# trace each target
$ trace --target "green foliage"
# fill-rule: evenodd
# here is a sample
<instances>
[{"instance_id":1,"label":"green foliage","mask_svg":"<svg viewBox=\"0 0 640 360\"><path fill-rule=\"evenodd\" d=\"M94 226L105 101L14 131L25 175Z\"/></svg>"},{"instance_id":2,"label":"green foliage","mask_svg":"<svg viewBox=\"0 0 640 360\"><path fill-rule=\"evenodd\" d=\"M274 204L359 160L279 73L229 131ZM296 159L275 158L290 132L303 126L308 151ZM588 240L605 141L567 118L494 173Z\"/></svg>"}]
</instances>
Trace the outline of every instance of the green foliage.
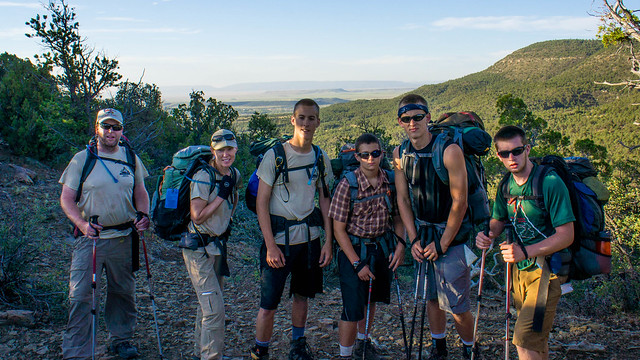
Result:
<instances>
[{"instance_id":1,"label":"green foliage","mask_svg":"<svg viewBox=\"0 0 640 360\"><path fill-rule=\"evenodd\" d=\"M171 112L175 122L179 128L180 142L185 146L196 144L209 144L211 135L219 129L228 129L233 131L233 123L238 117L238 112L231 106L218 101L210 97L205 101L203 91L193 91L190 95L190 104L181 104Z\"/></svg>"},{"instance_id":2,"label":"green foliage","mask_svg":"<svg viewBox=\"0 0 640 360\"><path fill-rule=\"evenodd\" d=\"M278 137L279 133L278 128L274 120L270 118L267 114L262 114L255 112L252 114L248 124L248 130L250 139L269 138Z\"/></svg>"},{"instance_id":3,"label":"green foliage","mask_svg":"<svg viewBox=\"0 0 640 360\"><path fill-rule=\"evenodd\" d=\"M76 138L77 131L83 132L67 120L70 112L57 88L54 80L49 74L49 68L42 66L33 65L29 60L23 60L4 52L0 57L0 134L7 142L14 153L33 157L40 160L51 159L69 151L70 146Z\"/></svg>"},{"instance_id":4,"label":"green foliage","mask_svg":"<svg viewBox=\"0 0 640 360\"><path fill-rule=\"evenodd\" d=\"M79 24L76 20L75 9L69 7L65 0L51 0L44 6L50 15L38 15L25 23L35 32L25 35L30 38L39 38L45 48L50 51L41 56L35 55L47 67L52 66L61 70L60 75L56 75L55 79L69 97L74 113L74 120L87 122L94 105L94 101L104 89L114 85L121 79L121 75L117 73L118 62L108 58L102 54L94 54L94 50L86 45L79 32ZM91 133L93 123L89 120L86 132Z\"/></svg>"}]
</instances>

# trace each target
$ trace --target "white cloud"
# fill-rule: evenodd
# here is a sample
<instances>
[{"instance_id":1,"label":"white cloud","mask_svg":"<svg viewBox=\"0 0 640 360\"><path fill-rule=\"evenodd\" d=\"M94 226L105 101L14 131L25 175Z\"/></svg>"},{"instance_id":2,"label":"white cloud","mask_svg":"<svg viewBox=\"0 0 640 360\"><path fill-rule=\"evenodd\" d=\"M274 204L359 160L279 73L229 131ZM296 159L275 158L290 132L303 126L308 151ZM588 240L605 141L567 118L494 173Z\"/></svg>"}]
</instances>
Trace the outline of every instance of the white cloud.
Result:
<instances>
[{"instance_id":1,"label":"white cloud","mask_svg":"<svg viewBox=\"0 0 640 360\"><path fill-rule=\"evenodd\" d=\"M15 7L36 8L41 8L42 4L36 2L32 3L26 3L12 2L0 1L0 7Z\"/></svg>"},{"instance_id":2,"label":"white cloud","mask_svg":"<svg viewBox=\"0 0 640 360\"><path fill-rule=\"evenodd\" d=\"M469 29L483 30L520 31L576 31L591 30L598 26L600 19L588 16L583 17L561 16L542 17L532 16L507 16L503 17L491 16L485 16L483 17L445 18L438 20L433 23L434 27L446 30L458 29L461 30L471 30Z\"/></svg>"},{"instance_id":3,"label":"white cloud","mask_svg":"<svg viewBox=\"0 0 640 360\"><path fill-rule=\"evenodd\" d=\"M392 65L412 63L419 63L427 61L431 61L436 58L425 56L404 56L386 55L388 56L383 56L371 58L354 59L334 62L345 65Z\"/></svg>"}]
</instances>

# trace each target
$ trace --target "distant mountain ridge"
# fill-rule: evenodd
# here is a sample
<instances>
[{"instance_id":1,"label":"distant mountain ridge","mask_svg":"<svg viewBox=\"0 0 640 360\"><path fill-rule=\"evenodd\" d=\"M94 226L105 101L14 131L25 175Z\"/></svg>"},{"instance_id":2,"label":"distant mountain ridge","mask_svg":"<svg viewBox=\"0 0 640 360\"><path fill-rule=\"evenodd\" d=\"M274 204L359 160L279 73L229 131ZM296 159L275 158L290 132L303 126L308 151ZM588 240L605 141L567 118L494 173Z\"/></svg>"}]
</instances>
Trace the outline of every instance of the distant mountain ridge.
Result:
<instances>
[{"instance_id":1,"label":"distant mountain ridge","mask_svg":"<svg viewBox=\"0 0 640 360\"><path fill-rule=\"evenodd\" d=\"M640 92L630 92L617 88L595 84L606 80L614 82L632 77L627 53L612 47L606 48L597 40L552 40L533 44L516 51L482 71L442 83L422 86L410 92L421 94L428 100L433 118L446 111L472 110L479 114L491 133L498 129L495 103L499 96L510 93L523 99L533 112L549 122L550 127L570 136L573 141L586 137L591 138L597 143L609 147L611 155L619 156L622 152L613 150L619 139L627 143L640 143L640 128L631 123L639 118L640 109L630 104L640 103ZM402 133L396 121L397 103L401 96L390 99L378 100L362 100L333 105L322 110L323 127L317 141L323 141L328 148L335 148L337 139L359 131L355 123L366 120L381 124L399 143Z\"/></svg>"}]
</instances>

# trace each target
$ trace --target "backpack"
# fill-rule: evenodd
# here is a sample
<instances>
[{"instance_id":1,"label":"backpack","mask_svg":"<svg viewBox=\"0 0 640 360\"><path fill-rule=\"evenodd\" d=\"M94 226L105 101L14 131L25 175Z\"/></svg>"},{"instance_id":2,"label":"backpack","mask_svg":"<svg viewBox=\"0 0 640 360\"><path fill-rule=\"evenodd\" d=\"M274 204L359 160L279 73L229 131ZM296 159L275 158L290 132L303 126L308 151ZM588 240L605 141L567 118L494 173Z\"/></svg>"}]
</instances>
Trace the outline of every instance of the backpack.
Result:
<instances>
[{"instance_id":1,"label":"backpack","mask_svg":"<svg viewBox=\"0 0 640 360\"><path fill-rule=\"evenodd\" d=\"M249 210L256 213L256 200L258 191L259 179L257 175L257 170L266 152L273 148L276 160L275 175L274 182L281 175L283 175L285 183L289 182L288 172L293 171L309 169L313 169L316 165L319 172L319 177L322 183L323 191L325 197L329 197L329 195L325 181L325 168L324 159L318 146L312 145L316 160L312 163L304 166L289 168L287 164L286 155L282 144L292 138L291 136L285 136L281 138L276 138L258 139L250 144L250 153L256 157L256 168L250 177L245 193L245 202Z\"/></svg>"},{"instance_id":2,"label":"backpack","mask_svg":"<svg viewBox=\"0 0 640 360\"><path fill-rule=\"evenodd\" d=\"M135 180L136 162L136 155L131 146L127 138L123 135L120 139L118 145L125 148L126 157L126 161L105 157L99 156L98 152L97 143L95 137L92 137L88 145L86 145L87 156L83 166L75 200L76 204L80 200L82 193L83 185L89 175L95 166L97 161L109 161L124 165L130 168ZM134 200L132 204L136 204Z\"/></svg>"},{"instance_id":3,"label":"backpack","mask_svg":"<svg viewBox=\"0 0 640 360\"><path fill-rule=\"evenodd\" d=\"M485 156L490 150L492 139L490 135L485 131L483 122L478 115L473 112L461 112L455 113L449 112L442 115L435 121L430 122L428 126L430 133L435 137L431 154L416 153L408 139L404 140L400 146L399 153L404 169L406 169L409 161L413 159L414 169L421 157L432 157L432 162L437 175L444 184L449 185L448 173L443 162L444 145L450 139L463 150L467 173L468 191L467 197L469 218L474 225L478 225L490 217L489 203L486 190L486 181L485 170L480 156ZM410 188L417 183L413 177L408 180Z\"/></svg>"},{"instance_id":4,"label":"backpack","mask_svg":"<svg viewBox=\"0 0 640 360\"><path fill-rule=\"evenodd\" d=\"M547 221L551 221L544 205L544 194L542 194L542 183L544 178L550 171L554 171L563 181L568 189L572 207L576 220L574 224L574 241L569 248L572 259L567 259L561 264L553 264L555 258L551 255L551 267L559 269L557 276L568 276L568 280L583 280L599 274L608 274L611 270L611 250L610 246L611 236L605 229L604 205L608 199L608 192L605 186L596 177L598 173L587 158L577 157L564 158L553 155L548 155L542 158L531 158L540 167L532 179L533 196L523 199L535 201L535 205L546 214ZM507 173L497 187L507 201L513 198L508 192L507 182L511 173Z\"/></svg>"},{"instance_id":5,"label":"backpack","mask_svg":"<svg viewBox=\"0 0 640 360\"><path fill-rule=\"evenodd\" d=\"M202 169L208 172L211 180L210 193L214 190L217 185L216 176L217 170L208 164L212 157L210 145L194 145L180 150L173 155L172 163L163 169L163 176L158 179L152 199L151 210L151 216L156 234L163 240L178 241L181 234L187 231L187 226L190 220L190 185L195 174ZM231 168L231 175L234 181L237 176L237 169Z\"/></svg>"}]
</instances>

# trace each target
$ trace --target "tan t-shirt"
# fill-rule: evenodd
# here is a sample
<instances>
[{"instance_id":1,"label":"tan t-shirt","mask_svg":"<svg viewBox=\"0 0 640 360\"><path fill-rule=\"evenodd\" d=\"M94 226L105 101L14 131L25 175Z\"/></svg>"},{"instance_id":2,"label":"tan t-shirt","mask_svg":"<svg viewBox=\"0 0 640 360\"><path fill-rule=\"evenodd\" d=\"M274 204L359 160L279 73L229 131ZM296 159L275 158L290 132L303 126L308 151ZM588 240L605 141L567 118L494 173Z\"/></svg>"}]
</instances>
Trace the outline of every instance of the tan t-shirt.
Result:
<instances>
[{"instance_id":1,"label":"tan t-shirt","mask_svg":"<svg viewBox=\"0 0 640 360\"><path fill-rule=\"evenodd\" d=\"M236 173L236 183L233 191L228 200L221 203L209 218L205 220L202 224L198 225L191 221L188 225L189 232L194 233L197 231L203 234L214 236L221 235L228 227L233 211L234 200L238 198L238 189L242 184L240 174L238 170L234 169ZM193 177L194 182L190 183L190 199L199 198L210 203L216 198L220 188L217 185L210 193L210 180L209 173L205 170L199 170ZM216 172L216 177L217 181L221 180L223 176Z\"/></svg>"},{"instance_id":2,"label":"tan t-shirt","mask_svg":"<svg viewBox=\"0 0 640 360\"><path fill-rule=\"evenodd\" d=\"M308 184L312 169L304 170L289 171L289 182L285 184L283 174L280 175L275 183L275 151L271 149L266 152L257 172L258 177L266 183L272 185L272 192L269 206L270 214L281 216L291 220L301 220L310 215L315 206L315 197L316 189L321 191L322 183L319 179L319 171L317 167L313 173L311 184ZM304 154L296 152L287 141L283 145L285 151L288 169L315 163L315 153L312 149L309 153ZM290 227L290 244L298 244L307 242L307 231L305 223ZM331 179L331 167L330 160L326 153L321 150L325 167L325 181L328 186ZM320 236L320 227L310 227L310 239L315 239ZM285 244L285 232L279 232L275 238L276 243L281 245Z\"/></svg>"},{"instance_id":3,"label":"tan t-shirt","mask_svg":"<svg viewBox=\"0 0 640 360\"><path fill-rule=\"evenodd\" d=\"M94 215L99 216L98 223L104 226L119 225L134 220L136 216L136 210L132 201L133 197L134 177L129 166L106 160L101 161L97 159L92 171L84 182L80 199L77 205L83 218L87 220ZM59 183L65 185L73 190L77 191L88 151L84 150L75 154L59 179ZM149 175L140 158L136 156L136 165L135 182L143 182L145 177ZM105 239L128 235L132 229L118 230L111 229L100 232L100 238ZM113 154L99 153L100 157L127 161L126 149L120 146L118 151Z\"/></svg>"}]
</instances>

